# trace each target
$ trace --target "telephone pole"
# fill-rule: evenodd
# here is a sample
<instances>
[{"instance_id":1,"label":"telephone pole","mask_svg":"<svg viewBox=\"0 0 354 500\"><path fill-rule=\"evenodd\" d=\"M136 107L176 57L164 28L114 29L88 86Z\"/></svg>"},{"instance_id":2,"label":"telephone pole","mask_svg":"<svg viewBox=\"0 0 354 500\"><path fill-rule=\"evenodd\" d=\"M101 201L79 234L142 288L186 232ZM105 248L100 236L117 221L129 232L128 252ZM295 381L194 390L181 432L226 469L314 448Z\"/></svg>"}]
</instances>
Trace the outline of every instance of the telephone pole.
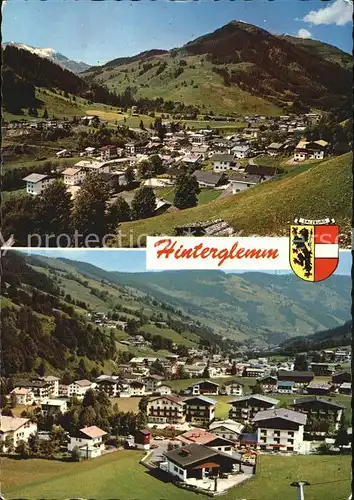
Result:
<instances>
[{"instance_id":1,"label":"telephone pole","mask_svg":"<svg viewBox=\"0 0 354 500\"><path fill-rule=\"evenodd\" d=\"M297 500L305 500L304 491L304 486L307 486L311 484L306 481L301 481L297 482L294 482L289 485L297 488Z\"/></svg>"}]
</instances>

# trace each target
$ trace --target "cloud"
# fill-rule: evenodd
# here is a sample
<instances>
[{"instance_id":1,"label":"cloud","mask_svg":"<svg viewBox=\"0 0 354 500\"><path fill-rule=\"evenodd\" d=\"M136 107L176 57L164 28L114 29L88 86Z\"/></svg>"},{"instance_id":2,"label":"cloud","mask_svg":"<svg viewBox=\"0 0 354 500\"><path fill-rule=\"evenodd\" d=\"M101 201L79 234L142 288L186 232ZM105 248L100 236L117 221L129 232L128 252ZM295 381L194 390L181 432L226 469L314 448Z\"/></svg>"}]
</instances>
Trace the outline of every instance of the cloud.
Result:
<instances>
[{"instance_id":1,"label":"cloud","mask_svg":"<svg viewBox=\"0 0 354 500\"><path fill-rule=\"evenodd\" d=\"M312 38L312 36L311 32L306 29L299 29L297 35L297 37L304 39Z\"/></svg>"},{"instance_id":2,"label":"cloud","mask_svg":"<svg viewBox=\"0 0 354 500\"><path fill-rule=\"evenodd\" d=\"M311 23L315 25L326 25L335 24L338 26L343 26L348 23L352 21L353 9L353 5L351 0L336 0L328 6L320 9L316 11L310 11L303 19L303 21Z\"/></svg>"}]
</instances>

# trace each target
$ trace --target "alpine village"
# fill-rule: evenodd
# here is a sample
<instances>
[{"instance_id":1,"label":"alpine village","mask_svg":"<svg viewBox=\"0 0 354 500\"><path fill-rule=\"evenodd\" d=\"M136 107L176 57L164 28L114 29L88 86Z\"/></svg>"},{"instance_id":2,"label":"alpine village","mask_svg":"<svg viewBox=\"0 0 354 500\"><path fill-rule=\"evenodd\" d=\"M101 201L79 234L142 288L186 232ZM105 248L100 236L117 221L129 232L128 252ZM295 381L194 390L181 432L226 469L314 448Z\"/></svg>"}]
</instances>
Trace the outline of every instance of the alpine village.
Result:
<instances>
[{"instance_id":1,"label":"alpine village","mask_svg":"<svg viewBox=\"0 0 354 500\"><path fill-rule=\"evenodd\" d=\"M55 493L56 498L143 498L195 499L197 493L213 497L262 499L295 498L297 491L289 485L304 479L308 498L348 498L350 486L351 439L351 365L350 276L336 275L308 290L309 284L292 275L269 275L255 272L237 275L216 271L137 273L109 272L84 262L10 250L2 258L3 274L1 294L2 374L0 443L2 459L2 493L5 498L47 498Z\"/></svg>"},{"instance_id":2,"label":"alpine village","mask_svg":"<svg viewBox=\"0 0 354 500\"><path fill-rule=\"evenodd\" d=\"M351 99L352 77L352 57L336 47L317 41L271 34L263 29L240 21L232 21L219 29L172 50L149 50L131 57L115 59L101 66L89 67L61 57L53 58L53 51L10 42L3 45L2 186L3 237L5 241L15 235L16 246L93 246L136 247L145 245L145 236L158 234L228 236L242 231L243 235L287 235L289 222L298 216L324 218L330 214L341 227L341 246L350 246L352 135ZM95 240L74 242L75 230L84 236L96 234Z\"/></svg>"}]
</instances>

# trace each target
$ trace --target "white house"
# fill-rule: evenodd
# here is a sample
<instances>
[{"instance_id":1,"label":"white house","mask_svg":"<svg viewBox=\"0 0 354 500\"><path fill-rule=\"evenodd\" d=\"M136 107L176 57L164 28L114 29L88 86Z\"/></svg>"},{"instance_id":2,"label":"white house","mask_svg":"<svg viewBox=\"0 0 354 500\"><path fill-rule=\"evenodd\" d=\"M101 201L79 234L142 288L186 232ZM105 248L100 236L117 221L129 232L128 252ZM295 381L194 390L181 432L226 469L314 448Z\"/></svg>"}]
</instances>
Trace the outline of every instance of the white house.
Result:
<instances>
[{"instance_id":1,"label":"white house","mask_svg":"<svg viewBox=\"0 0 354 500\"><path fill-rule=\"evenodd\" d=\"M235 380L231 380L233 381L225 382L225 393L230 396L230 395L237 396L242 396L243 394L243 384Z\"/></svg>"},{"instance_id":2,"label":"white house","mask_svg":"<svg viewBox=\"0 0 354 500\"><path fill-rule=\"evenodd\" d=\"M236 164L234 155L230 154L226 154L220 153L221 154L216 154L211 157L211 160L213 164L213 169L214 171L218 171L237 170L238 168L237 164Z\"/></svg>"},{"instance_id":3,"label":"white house","mask_svg":"<svg viewBox=\"0 0 354 500\"><path fill-rule=\"evenodd\" d=\"M44 415L52 415L60 413L62 414L66 413L68 409L67 406L67 400L61 399L49 399L47 400L42 402L41 405L41 409Z\"/></svg>"},{"instance_id":4,"label":"white house","mask_svg":"<svg viewBox=\"0 0 354 500\"><path fill-rule=\"evenodd\" d=\"M59 158L72 157L72 153L66 149L62 150L56 153L57 158Z\"/></svg>"},{"instance_id":5,"label":"white house","mask_svg":"<svg viewBox=\"0 0 354 500\"><path fill-rule=\"evenodd\" d=\"M60 380L58 377L50 375L45 376L41 377L41 379L50 385L51 396L54 397L54 398L59 396L59 384Z\"/></svg>"},{"instance_id":6,"label":"white house","mask_svg":"<svg viewBox=\"0 0 354 500\"><path fill-rule=\"evenodd\" d=\"M34 196L42 194L42 193L55 179L48 176L49 175L33 173L23 179L26 183L26 192Z\"/></svg>"},{"instance_id":7,"label":"white house","mask_svg":"<svg viewBox=\"0 0 354 500\"><path fill-rule=\"evenodd\" d=\"M130 383L130 392L131 396L144 396L146 393L146 386L144 382L136 380Z\"/></svg>"},{"instance_id":8,"label":"white house","mask_svg":"<svg viewBox=\"0 0 354 500\"><path fill-rule=\"evenodd\" d=\"M237 159L238 158L245 158L249 156L251 151L249 145L247 144L237 144L239 145L235 145L231 150L231 151Z\"/></svg>"},{"instance_id":9,"label":"white house","mask_svg":"<svg viewBox=\"0 0 354 500\"><path fill-rule=\"evenodd\" d=\"M95 161L85 160L81 160L73 166L75 166L75 168L85 169L86 173L92 172L90 173L109 173L110 171L110 164L106 162Z\"/></svg>"},{"instance_id":10,"label":"white house","mask_svg":"<svg viewBox=\"0 0 354 500\"><path fill-rule=\"evenodd\" d=\"M179 424L185 422L185 403L182 398L174 395L168 395L166 396L159 396L150 400L147 405L147 409L148 421L151 423L164 423Z\"/></svg>"},{"instance_id":11,"label":"white house","mask_svg":"<svg viewBox=\"0 0 354 500\"><path fill-rule=\"evenodd\" d=\"M261 178L260 176L244 174L238 173L240 174L232 174L232 176L230 176L230 182L232 189L232 193L235 194L242 191L254 186L261 182Z\"/></svg>"},{"instance_id":12,"label":"white house","mask_svg":"<svg viewBox=\"0 0 354 500\"><path fill-rule=\"evenodd\" d=\"M10 440L13 446L16 447L19 441L23 441L27 442L29 437L33 434L37 434L37 423L31 422L31 420L27 418L22 418L0 415L0 440L3 442ZM4 446L4 452L6 449Z\"/></svg>"},{"instance_id":13,"label":"white house","mask_svg":"<svg viewBox=\"0 0 354 500\"><path fill-rule=\"evenodd\" d=\"M86 172L83 169L79 168L75 168L69 167L62 172L64 184L66 185L75 186L82 183L86 176Z\"/></svg>"},{"instance_id":14,"label":"white house","mask_svg":"<svg viewBox=\"0 0 354 500\"><path fill-rule=\"evenodd\" d=\"M303 161L307 159L322 159L325 157L329 143L323 140L311 141L300 140L295 149L294 154L294 161Z\"/></svg>"},{"instance_id":15,"label":"white house","mask_svg":"<svg viewBox=\"0 0 354 500\"><path fill-rule=\"evenodd\" d=\"M15 401L16 405L31 405L34 401L34 395L31 389L29 388L16 388L12 390L10 394L12 399Z\"/></svg>"},{"instance_id":16,"label":"white house","mask_svg":"<svg viewBox=\"0 0 354 500\"><path fill-rule=\"evenodd\" d=\"M257 441L261 450L291 452L303 453L307 448L304 442L304 426L306 425L307 415L303 413L293 411L286 408L280 408L258 412L253 419L253 423L257 426Z\"/></svg>"},{"instance_id":17,"label":"white house","mask_svg":"<svg viewBox=\"0 0 354 500\"><path fill-rule=\"evenodd\" d=\"M155 390L155 394L156 393L160 395L168 395L172 394L172 388L165 384L161 384L163 385L159 385Z\"/></svg>"},{"instance_id":18,"label":"white house","mask_svg":"<svg viewBox=\"0 0 354 500\"><path fill-rule=\"evenodd\" d=\"M192 153L188 153L182 158L182 162L188 166L192 166L192 167L196 168L201 164L203 160L203 156L202 154Z\"/></svg>"},{"instance_id":19,"label":"white house","mask_svg":"<svg viewBox=\"0 0 354 500\"><path fill-rule=\"evenodd\" d=\"M91 382L91 381L84 379L85 380L81 380L75 381L68 386L68 396L70 397L75 396L79 398L83 398L85 394L89 389L93 389L96 387L96 383Z\"/></svg>"},{"instance_id":20,"label":"white house","mask_svg":"<svg viewBox=\"0 0 354 500\"><path fill-rule=\"evenodd\" d=\"M231 419L220 421L214 421L209 425L209 429L213 434L232 441L237 441L242 432L244 428L244 425Z\"/></svg>"},{"instance_id":21,"label":"white house","mask_svg":"<svg viewBox=\"0 0 354 500\"><path fill-rule=\"evenodd\" d=\"M81 429L77 432L70 436L70 441L68 444L68 452L72 451L73 449L77 447L80 453L81 457L89 459L101 456L102 452L105 448L103 440L103 436L107 435L107 433L101 429L96 426L89 426Z\"/></svg>"}]
</instances>

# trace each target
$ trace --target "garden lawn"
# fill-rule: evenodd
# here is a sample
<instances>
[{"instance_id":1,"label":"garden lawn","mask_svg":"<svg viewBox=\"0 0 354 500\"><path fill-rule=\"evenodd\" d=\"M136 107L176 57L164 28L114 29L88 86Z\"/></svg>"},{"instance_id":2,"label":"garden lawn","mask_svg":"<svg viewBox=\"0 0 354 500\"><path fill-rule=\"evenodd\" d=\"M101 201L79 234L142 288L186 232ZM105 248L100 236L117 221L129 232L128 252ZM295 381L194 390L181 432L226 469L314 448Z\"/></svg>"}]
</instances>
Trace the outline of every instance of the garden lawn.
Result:
<instances>
[{"instance_id":1,"label":"garden lawn","mask_svg":"<svg viewBox=\"0 0 354 500\"><path fill-rule=\"evenodd\" d=\"M6 458L2 460L2 491L7 500L22 498L37 500L41 498L54 498L58 500L78 497L83 498L131 500L196 500L201 497L194 493L181 490L170 483L163 482L150 475L147 469L138 463L143 456L140 452L124 450L108 454L92 460L74 463L34 459L24 460L13 460ZM289 483L303 479L311 484L306 487L306 500L321 500L325 498L332 500L346 500L350 493L351 456L323 456L317 455L282 457L262 455L259 459L256 478L228 492L222 499L227 500L293 500L296 496L296 491Z\"/></svg>"}]
</instances>

